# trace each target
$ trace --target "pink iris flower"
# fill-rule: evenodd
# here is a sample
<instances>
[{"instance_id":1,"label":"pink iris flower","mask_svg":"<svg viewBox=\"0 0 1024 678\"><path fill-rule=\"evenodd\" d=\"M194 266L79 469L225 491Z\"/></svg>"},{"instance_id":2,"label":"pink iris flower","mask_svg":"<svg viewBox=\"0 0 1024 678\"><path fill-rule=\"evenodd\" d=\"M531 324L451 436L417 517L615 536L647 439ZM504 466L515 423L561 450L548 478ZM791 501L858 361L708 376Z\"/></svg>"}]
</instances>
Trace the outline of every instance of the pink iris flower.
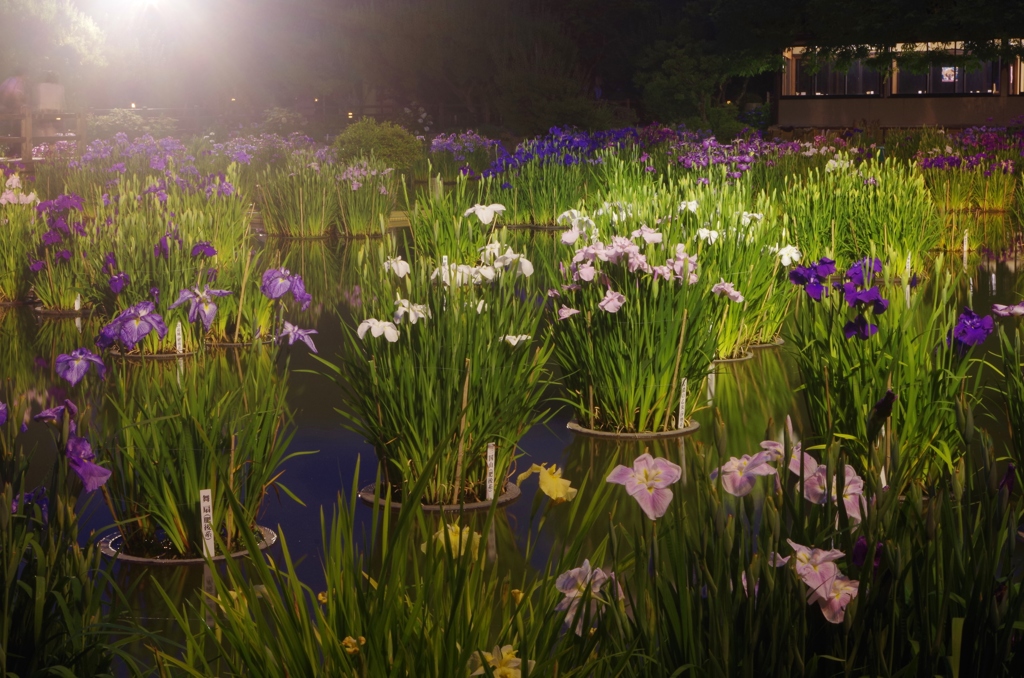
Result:
<instances>
[{"instance_id":1,"label":"pink iris flower","mask_svg":"<svg viewBox=\"0 0 1024 678\"><path fill-rule=\"evenodd\" d=\"M745 299L743 295L733 287L733 283L726 282L720 278L720 282L716 284L712 287L712 292L718 296L726 296L732 301L738 303L742 303Z\"/></svg>"},{"instance_id":2,"label":"pink iris flower","mask_svg":"<svg viewBox=\"0 0 1024 678\"><path fill-rule=\"evenodd\" d=\"M721 474L723 490L737 497L746 496L754 487L757 477L777 474L777 469L770 465L776 458L773 451L766 450L753 455L744 455L740 458L733 457L720 468L711 473L711 479L715 480Z\"/></svg>"},{"instance_id":3,"label":"pink iris flower","mask_svg":"<svg viewBox=\"0 0 1024 678\"><path fill-rule=\"evenodd\" d=\"M859 581L850 579L842 574L837 574L832 580L828 592L821 596L817 601L824 616L830 623L837 624L844 622L845 611L850 602L857 596L859 589Z\"/></svg>"},{"instance_id":4,"label":"pink iris flower","mask_svg":"<svg viewBox=\"0 0 1024 678\"><path fill-rule=\"evenodd\" d=\"M632 468L621 465L616 466L605 481L624 485L629 495L636 499L647 516L652 520L662 517L666 512L673 496L670 486L681 478L682 471L681 467L663 458L655 458L645 452L634 461Z\"/></svg>"},{"instance_id":5,"label":"pink iris flower","mask_svg":"<svg viewBox=\"0 0 1024 678\"><path fill-rule=\"evenodd\" d=\"M800 451L797 446L789 464L790 471L804 477L804 495L807 500L818 505L824 505L828 496L827 477L827 466L818 463L812 456ZM844 471L843 503L850 519L855 522L861 522L865 500L863 495L864 482L852 466L846 465ZM836 480L833 476L831 499L837 502L836 489Z\"/></svg>"},{"instance_id":6,"label":"pink iris flower","mask_svg":"<svg viewBox=\"0 0 1024 678\"><path fill-rule=\"evenodd\" d=\"M1020 316L1024 315L1024 301L1023 301L1013 305L994 304L991 311L996 315L1003 317Z\"/></svg>"},{"instance_id":7,"label":"pink iris flower","mask_svg":"<svg viewBox=\"0 0 1024 678\"><path fill-rule=\"evenodd\" d=\"M599 304L599 308L610 313L614 313L618 311L627 299L622 294L610 289L608 289L605 296Z\"/></svg>"},{"instance_id":8,"label":"pink iris flower","mask_svg":"<svg viewBox=\"0 0 1024 678\"><path fill-rule=\"evenodd\" d=\"M828 551L807 547L787 540L795 552L795 572L808 587L807 604L818 603L823 614L829 622L838 624L844 620L846 608L859 591L859 582L848 578L840 572L835 561L843 557L844 553L834 549ZM776 554L771 554L768 561L777 567L787 564L791 557L781 558Z\"/></svg>"},{"instance_id":9,"label":"pink iris flower","mask_svg":"<svg viewBox=\"0 0 1024 678\"><path fill-rule=\"evenodd\" d=\"M570 308L564 305L562 305L560 309L559 308L557 314L559 320L564 320L576 314L580 313L579 310Z\"/></svg>"},{"instance_id":10,"label":"pink iris flower","mask_svg":"<svg viewBox=\"0 0 1024 678\"><path fill-rule=\"evenodd\" d=\"M589 282L594 280L596 273L596 268L591 264L585 263L577 267L574 279Z\"/></svg>"}]
</instances>

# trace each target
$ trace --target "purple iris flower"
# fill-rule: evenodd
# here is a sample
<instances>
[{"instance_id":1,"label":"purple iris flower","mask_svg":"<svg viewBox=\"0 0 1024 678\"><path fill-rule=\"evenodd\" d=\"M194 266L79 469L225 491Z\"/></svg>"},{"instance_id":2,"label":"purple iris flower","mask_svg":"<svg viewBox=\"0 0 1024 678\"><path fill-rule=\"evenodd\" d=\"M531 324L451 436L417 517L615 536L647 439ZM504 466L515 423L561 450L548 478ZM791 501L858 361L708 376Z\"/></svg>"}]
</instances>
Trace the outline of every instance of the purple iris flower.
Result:
<instances>
[{"instance_id":1,"label":"purple iris flower","mask_svg":"<svg viewBox=\"0 0 1024 678\"><path fill-rule=\"evenodd\" d=\"M868 543L866 537L861 535L855 543L852 554L852 563L858 567L862 567L866 561L868 553ZM880 566L883 546L882 542L878 542L874 550L873 568L876 569Z\"/></svg>"},{"instance_id":2,"label":"purple iris flower","mask_svg":"<svg viewBox=\"0 0 1024 678\"><path fill-rule=\"evenodd\" d=\"M115 256L114 252L109 252L103 257L102 271L112 275L118 268L116 256Z\"/></svg>"},{"instance_id":3,"label":"purple iris flower","mask_svg":"<svg viewBox=\"0 0 1024 678\"><path fill-rule=\"evenodd\" d=\"M278 299L290 291L295 301L301 304L301 309L306 310L310 305L312 298L310 294L306 292L301 276L291 273L286 269L269 269L263 274L261 284L261 292L270 299Z\"/></svg>"},{"instance_id":4,"label":"purple iris flower","mask_svg":"<svg viewBox=\"0 0 1024 678\"><path fill-rule=\"evenodd\" d=\"M87 348L79 348L69 354L62 354L57 357L55 364L55 370L59 376L65 379L73 386L77 385L84 377L90 366L94 365L99 376L104 379L106 368L100 357L92 353Z\"/></svg>"},{"instance_id":5,"label":"purple iris flower","mask_svg":"<svg viewBox=\"0 0 1024 678\"><path fill-rule=\"evenodd\" d=\"M158 241L154 248L154 257L157 258L163 257L165 259L169 259L169 251L168 234L165 233Z\"/></svg>"},{"instance_id":6,"label":"purple iris flower","mask_svg":"<svg viewBox=\"0 0 1024 678\"><path fill-rule=\"evenodd\" d=\"M159 303L159 295L160 293L158 287L152 287L149 291L150 295L152 298L154 303Z\"/></svg>"},{"instance_id":7,"label":"purple iris flower","mask_svg":"<svg viewBox=\"0 0 1024 678\"><path fill-rule=\"evenodd\" d=\"M263 274L261 284L261 292L270 299L278 299L291 289L291 273L286 269L269 269Z\"/></svg>"},{"instance_id":8,"label":"purple iris flower","mask_svg":"<svg viewBox=\"0 0 1024 678\"><path fill-rule=\"evenodd\" d=\"M74 420L78 415L78 408L72 401L65 399L64 404L51 408L42 411L33 417L34 421L44 422L58 425L62 424L65 412L67 412L72 423L74 426Z\"/></svg>"},{"instance_id":9,"label":"purple iris flower","mask_svg":"<svg viewBox=\"0 0 1024 678\"><path fill-rule=\"evenodd\" d=\"M824 284L829 276L835 273L835 262L824 256L822 259L807 266L797 266L790 271L789 278L792 284L803 286L809 297L818 302L827 291Z\"/></svg>"},{"instance_id":10,"label":"purple iris flower","mask_svg":"<svg viewBox=\"0 0 1024 678\"><path fill-rule=\"evenodd\" d=\"M845 294L845 300L850 307L870 305L874 314L879 315L883 313L887 310L889 304L888 300L882 298L877 286L873 286L866 290L858 290L853 282L847 282L842 286Z\"/></svg>"},{"instance_id":11,"label":"purple iris flower","mask_svg":"<svg viewBox=\"0 0 1024 678\"><path fill-rule=\"evenodd\" d=\"M147 301L143 301L125 311L120 334L121 341L130 349L134 348L135 344L150 332L155 331L160 339L163 339L167 332L167 328L161 315L155 312L155 303Z\"/></svg>"},{"instance_id":12,"label":"purple iris flower","mask_svg":"<svg viewBox=\"0 0 1024 678\"><path fill-rule=\"evenodd\" d=\"M197 317L202 321L205 330L209 331L218 308L212 298L227 296L232 292L225 290L211 290L207 284L201 293L197 288L191 290L187 289L181 290L178 299L169 307L173 310L187 301L191 303L188 314L189 323L195 322Z\"/></svg>"},{"instance_id":13,"label":"purple iris flower","mask_svg":"<svg viewBox=\"0 0 1024 678\"><path fill-rule=\"evenodd\" d=\"M1015 472L1016 468L1014 463L1010 462L1007 467L1004 476L998 485L998 489L1007 488L1008 494L1012 494L1015 488L1016 476Z\"/></svg>"},{"instance_id":14,"label":"purple iris flower","mask_svg":"<svg viewBox=\"0 0 1024 678\"><path fill-rule=\"evenodd\" d=\"M200 256L208 258L217 255L217 250L207 241L200 241L195 245L194 245L191 251L191 256L194 258Z\"/></svg>"},{"instance_id":15,"label":"purple iris flower","mask_svg":"<svg viewBox=\"0 0 1024 678\"><path fill-rule=\"evenodd\" d=\"M309 307L313 297L306 291L302 277L298 275L293 275L291 291L295 301L300 304L301 310L305 310Z\"/></svg>"},{"instance_id":16,"label":"purple iris flower","mask_svg":"<svg viewBox=\"0 0 1024 678\"><path fill-rule=\"evenodd\" d=\"M994 319L990 316L978 316L970 307L965 307L954 328L947 337L947 346L955 342L958 350L963 354L970 347L978 345L984 342L994 329Z\"/></svg>"},{"instance_id":17,"label":"purple iris flower","mask_svg":"<svg viewBox=\"0 0 1024 678\"><path fill-rule=\"evenodd\" d=\"M20 504L26 507L36 506L39 507L44 524L48 522L48 500L45 492L45 488L41 487L34 490L15 497L12 502L11 511L13 513L17 512Z\"/></svg>"},{"instance_id":18,"label":"purple iris flower","mask_svg":"<svg viewBox=\"0 0 1024 678\"><path fill-rule=\"evenodd\" d=\"M844 334L847 339L851 339L855 336L862 340L866 340L876 333L878 329L877 325L868 322L862 312L852 321L847 322L843 329Z\"/></svg>"},{"instance_id":19,"label":"purple iris flower","mask_svg":"<svg viewBox=\"0 0 1024 678\"><path fill-rule=\"evenodd\" d=\"M29 269L34 272L38 272L44 268L46 264L44 260L39 260L35 259L30 256L29 258L30 264Z\"/></svg>"},{"instance_id":20,"label":"purple iris flower","mask_svg":"<svg viewBox=\"0 0 1024 678\"><path fill-rule=\"evenodd\" d=\"M835 261L830 259L827 257L822 257L818 262L812 263L810 268L813 270L814 274L820 278L826 278L836 273Z\"/></svg>"},{"instance_id":21,"label":"purple iris flower","mask_svg":"<svg viewBox=\"0 0 1024 678\"><path fill-rule=\"evenodd\" d=\"M122 312L102 328L94 343L101 348L110 348L115 342L120 341L128 350L132 350L142 339L152 331L156 332L159 338L163 339L167 332L167 328L161 315L155 312L156 306L153 302L145 301L138 303Z\"/></svg>"},{"instance_id":22,"label":"purple iris flower","mask_svg":"<svg viewBox=\"0 0 1024 678\"><path fill-rule=\"evenodd\" d=\"M84 438L74 435L70 435L67 443L65 455L72 470L79 476L86 492L91 492L103 486L111 475L111 471L93 462L95 456L88 441Z\"/></svg>"},{"instance_id":23,"label":"purple iris flower","mask_svg":"<svg viewBox=\"0 0 1024 678\"><path fill-rule=\"evenodd\" d=\"M0 426L3 426L7 422L9 414L9 409L7 404L0 402Z\"/></svg>"},{"instance_id":24,"label":"purple iris flower","mask_svg":"<svg viewBox=\"0 0 1024 678\"><path fill-rule=\"evenodd\" d=\"M864 258L853 265L846 273L846 277L858 287L864 287L873 279L874 275L880 275L882 271L882 262L876 258L872 259Z\"/></svg>"},{"instance_id":25,"label":"purple iris flower","mask_svg":"<svg viewBox=\"0 0 1024 678\"><path fill-rule=\"evenodd\" d=\"M119 295L130 282L130 276L124 272L120 272L110 278L109 283L110 288L115 295Z\"/></svg>"},{"instance_id":26,"label":"purple iris flower","mask_svg":"<svg viewBox=\"0 0 1024 678\"><path fill-rule=\"evenodd\" d=\"M57 211L68 210L83 210L84 203L82 198L75 194L67 194L60 196L53 201L54 206Z\"/></svg>"},{"instance_id":27,"label":"purple iris flower","mask_svg":"<svg viewBox=\"0 0 1024 678\"><path fill-rule=\"evenodd\" d=\"M62 238L59 232L54 230L49 230L42 235L41 239L44 245L49 246L55 245L61 242Z\"/></svg>"},{"instance_id":28,"label":"purple iris flower","mask_svg":"<svg viewBox=\"0 0 1024 678\"><path fill-rule=\"evenodd\" d=\"M60 260L61 259L65 261L70 261L71 257L71 252L67 249L61 249L56 254L56 259Z\"/></svg>"},{"instance_id":29,"label":"purple iris flower","mask_svg":"<svg viewBox=\"0 0 1024 678\"><path fill-rule=\"evenodd\" d=\"M285 320L282 332L279 334L279 339L288 339L288 345L294 344L296 340L301 341L307 345L312 352L317 353L317 350L310 335L319 333L314 329L304 330Z\"/></svg>"}]
</instances>

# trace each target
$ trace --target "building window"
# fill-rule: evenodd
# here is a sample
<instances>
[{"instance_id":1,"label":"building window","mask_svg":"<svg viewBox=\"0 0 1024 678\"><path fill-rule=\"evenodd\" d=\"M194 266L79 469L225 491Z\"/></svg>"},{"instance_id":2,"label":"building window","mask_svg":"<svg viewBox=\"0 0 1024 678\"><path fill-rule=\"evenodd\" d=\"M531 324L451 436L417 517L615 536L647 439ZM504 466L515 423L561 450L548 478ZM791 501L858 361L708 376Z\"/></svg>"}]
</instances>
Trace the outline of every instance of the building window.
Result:
<instances>
[{"instance_id":1,"label":"building window","mask_svg":"<svg viewBox=\"0 0 1024 678\"><path fill-rule=\"evenodd\" d=\"M998 94L1000 66L999 61L987 61L971 68L951 65L932 65L925 73L917 74L900 70L897 80L897 94L904 95L933 94Z\"/></svg>"},{"instance_id":2,"label":"building window","mask_svg":"<svg viewBox=\"0 0 1024 678\"><path fill-rule=\"evenodd\" d=\"M795 62L795 96L829 96L840 95L867 96L880 95L882 79L879 73L859 60L854 61L847 70L838 70L831 64L821 64L815 73L810 72L809 64L803 59L797 58Z\"/></svg>"}]
</instances>

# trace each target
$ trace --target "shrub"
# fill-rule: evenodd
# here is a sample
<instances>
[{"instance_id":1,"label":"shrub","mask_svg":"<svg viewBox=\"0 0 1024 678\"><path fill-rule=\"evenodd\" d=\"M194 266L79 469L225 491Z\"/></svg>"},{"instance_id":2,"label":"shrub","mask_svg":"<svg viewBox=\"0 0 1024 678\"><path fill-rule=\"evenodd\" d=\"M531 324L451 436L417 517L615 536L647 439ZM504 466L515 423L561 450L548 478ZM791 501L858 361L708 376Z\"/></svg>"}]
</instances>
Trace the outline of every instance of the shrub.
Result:
<instances>
[{"instance_id":1,"label":"shrub","mask_svg":"<svg viewBox=\"0 0 1024 678\"><path fill-rule=\"evenodd\" d=\"M409 169L423 154L422 144L416 137L404 128L396 124L388 122L378 122L371 118L363 118L345 129L334 142L338 160L349 161L372 155L386 165L400 171Z\"/></svg>"},{"instance_id":2,"label":"shrub","mask_svg":"<svg viewBox=\"0 0 1024 678\"><path fill-rule=\"evenodd\" d=\"M177 120L164 116L153 118L145 118L137 112L130 109L113 109L109 114L93 117L90 121L91 134L98 138L110 138L120 131L133 138L148 134L156 138L161 138L169 136L175 132L177 127Z\"/></svg>"},{"instance_id":3,"label":"shrub","mask_svg":"<svg viewBox=\"0 0 1024 678\"><path fill-rule=\"evenodd\" d=\"M264 111L264 118L260 126L264 133L287 135L293 132L304 130L308 123L306 119L301 113L281 107L274 107Z\"/></svg>"}]
</instances>

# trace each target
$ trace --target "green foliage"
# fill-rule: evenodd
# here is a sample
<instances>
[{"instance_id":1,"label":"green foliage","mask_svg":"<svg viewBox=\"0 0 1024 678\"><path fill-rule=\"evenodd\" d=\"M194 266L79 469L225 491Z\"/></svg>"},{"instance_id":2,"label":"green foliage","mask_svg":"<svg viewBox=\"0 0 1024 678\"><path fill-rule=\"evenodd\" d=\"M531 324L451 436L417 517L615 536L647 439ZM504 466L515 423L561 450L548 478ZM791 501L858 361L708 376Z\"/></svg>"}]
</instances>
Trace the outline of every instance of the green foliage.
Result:
<instances>
[{"instance_id":1,"label":"green foliage","mask_svg":"<svg viewBox=\"0 0 1024 678\"><path fill-rule=\"evenodd\" d=\"M547 419L538 404L550 377L546 365L551 352L550 337L542 336L540 292L528 278L533 266L521 255L513 255L498 235L476 267L448 262L447 256L431 274L432 261L422 260L401 278L386 248L368 254L362 263L360 278L364 303L358 329L345 322L346 349L334 364L322 359L329 377L342 388L351 411L340 411L374 446L393 493L405 497L427 469L431 469L424 496L427 503L442 504L483 499L487 475L486 450L489 443L496 444L495 478L499 489L510 472L518 441L530 426ZM390 323L396 321L384 334L366 323ZM427 462L436 455L441 455L436 467Z\"/></svg>"},{"instance_id":2,"label":"green foliage","mask_svg":"<svg viewBox=\"0 0 1024 678\"><path fill-rule=\"evenodd\" d=\"M885 424L885 434L912 463L926 469L933 465L950 470L956 459L950 457L949 443L958 440L957 425L977 403L977 385L968 374L972 361L947 344L947 338L956 322L955 288L951 274L938 263L933 290L910 289L906 277L901 285L891 272L874 282L890 302L882 315L867 314L868 322L877 324L878 332L866 340L844 335L845 326L855 315L838 289L817 303L803 293L787 343L799 369L814 435L827 438L832 432L852 436L860 442L878 434L878 422L872 422L873 407L891 390L897 399ZM870 451L849 444L850 461L862 472L870 465Z\"/></svg>"},{"instance_id":3,"label":"green foliage","mask_svg":"<svg viewBox=\"0 0 1024 678\"><path fill-rule=\"evenodd\" d=\"M308 123L305 117L299 112L280 107L274 107L264 111L264 118L260 125L261 130L265 133L274 134L285 136L295 132L300 132L304 130Z\"/></svg>"},{"instance_id":4,"label":"green foliage","mask_svg":"<svg viewBox=\"0 0 1024 678\"><path fill-rule=\"evenodd\" d=\"M258 182L261 213L266 230L271 235L287 237L324 237L334 233L339 219L339 211L337 199L337 184L333 165L322 168L311 153L296 152L289 155L283 167L268 167L260 173Z\"/></svg>"},{"instance_id":5,"label":"green foliage","mask_svg":"<svg viewBox=\"0 0 1024 678\"><path fill-rule=\"evenodd\" d=\"M347 498L340 495L330 523L321 511L325 590L318 592L302 582L284 534L281 539L283 555L278 565L257 557L250 572L230 561L225 575L215 573L216 595L208 601L216 623L205 625L206 610L195 607L173 611L178 626L185 631L185 651L161 648L159 659L172 676L259 676L263 678L359 676L381 678L398 675L438 678L469 675L495 647L509 647L521 661L521 672L504 675L611 678L626 660L621 657L588 659L599 646L600 637L562 632L564 613L557 606L561 597L554 587L556 574L582 562L579 539L553 551L543 574L534 575L519 563L531 560L532 543L520 557L506 518L500 511L429 518L417 507L431 467L410 493L399 512L374 507L369 541L364 542L356 518L356 485ZM567 518L569 534L591 534L603 517L600 510L609 493L609 486L595 481L592 492L596 500L591 510L554 509ZM581 609L597 597L588 590L580 594ZM490 675L503 675L492 666Z\"/></svg>"},{"instance_id":6,"label":"green foliage","mask_svg":"<svg viewBox=\"0 0 1024 678\"><path fill-rule=\"evenodd\" d=\"M784 224L802 252L811 259L827 256L836 260L854 261L865 256L875 247L893 259L893 266L909 258L913 268L923 267L927 252L939 245L942 234L942 223L920 171L910 162L870 160L857 162L844 153L839 153L820 169L812 165L810 171L786 175L784 190L779 190L777 206L783 216Z\"/></svg>"},{"instance_id":7,"label":"green foliage","mask_svg":"<svg viewBox=\"0 0 1024 678\"><path fill-rule=\"evenodd\" d=\"M136 673L139 667L122 652L122 646L131 640L119 591L108 589L109 576L96 543L79 546L79 526L76 505L81 487L61 453L46 477L46 488L35 488L27 498L28 463L18 441L18 421L28 413L19 407L0 431L0 555L0 670L0 677L66 676L113 676L113 658L119 654Z\"/></svg>"},{"instance_id":8,"label":"green foliage","mask_svg":"<svg viewBox=\"0 0 1024 678\"><path fill-rule=\"evenodd\" d=\"M4 222L6 231L0 242L0 302L20 301L26 298L29 286L29 272L25 266L35 231L32 222L35 217L34 204L8 204L0 206L0 221Z\"/></svg>"},{"instance_id":9,"label":"green foliage","mask_svg":"<svg viewBox=\"0 0 1024 678\"><path fill-rule=\"evenodd\" d=\"M253 531L265 494L273 488L291 494L279 481L279 467L292 456L285 453L291 437L289 412L286 405L287 379L275 374L275 350L256 343L247 354L197 356L187 371L173 363L115 363L108 378L111 386L106 437L96 443L98 457L110 462L113 475L107 486L110 506L123 538L123 548L128 554L151 557L169 553L174 557L200 557L202 549L199 491L211 488L214 500L213 525L227 551L237 550L244 540L240 533ZM229 494L239 501L232 509Z\"/></svg>"},{"instance_id":10,"label":"green foliage","mask_svg":"<svg viewBox=\"0 0 1024 678\"><path fill-rule=\"evenodd\" d=\"M78 65L102 66L106 64L105 44L106 37L95 21L75 4L66 0L0 0L0 71L6 71L17 64L51 68L54 63L66 64L73 68Z\"/></svg>"},{"instance_id":11,"label":"green foliage","mask_svg":"<svg viewBox=\"0 0 1024 678\"><path fill-rule=\"evenodd\" d=\"M423 154L422 144L415 136L400 126L390 122L378 122L371 118L364 118L347 127L337 138L333 144L339 161L351 161L371 156L399 172L411 169L413 165Z\"/></svg>"},{"instance_id":12,"label":"green foliage","mask_svg":"<svg viewBox=\"0 0 1024 678\"><path fill-rule=\"evenodd\" d=\"M90 134L95 137L102 138L110 138L119 133L126 133L130 138L148 134L156 138L161 138L171 135L177 129L177 120L166 116L152 117L145 117L131 109L114 109L110 113L92 118L89 125Z\"/></svg>"}]
</instances>

